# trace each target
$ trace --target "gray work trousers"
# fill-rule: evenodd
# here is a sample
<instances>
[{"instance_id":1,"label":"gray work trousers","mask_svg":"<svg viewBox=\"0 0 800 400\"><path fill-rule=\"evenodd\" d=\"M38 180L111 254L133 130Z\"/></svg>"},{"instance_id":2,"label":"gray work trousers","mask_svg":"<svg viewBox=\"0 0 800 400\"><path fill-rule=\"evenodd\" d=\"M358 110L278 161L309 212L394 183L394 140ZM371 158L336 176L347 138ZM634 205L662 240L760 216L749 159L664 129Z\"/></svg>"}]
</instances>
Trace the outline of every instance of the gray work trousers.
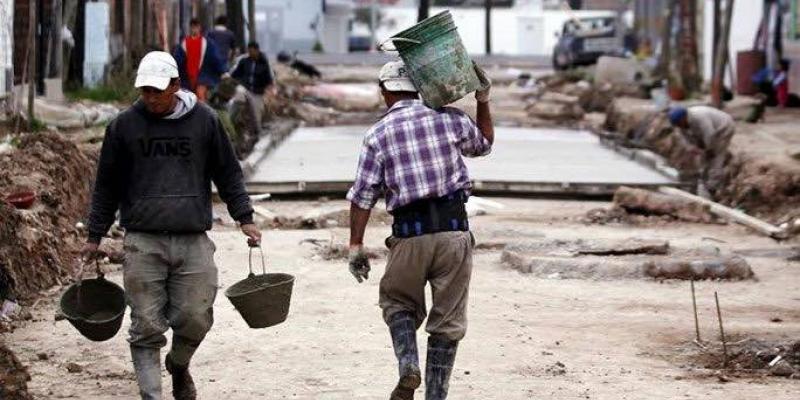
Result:
<instances>
[{"instance_id":1,"label":"gray work trousers","mask_svg":"<svg viewBox=\"0 0 800 400\"><path fill-rule=\"evenodd\" d=\"M730 143L735 132L735 128L733 126L717 134L713 139L706 150L706 156L705 165L703 171L703 179L708 190L713 194L717 194L728 181L727 171L726 169L731 158L729 149Z\"/></svg>"},{"instance_id":2,"label":"gray work trousers","mask_svg":"<svg viewBox=\"0 0 800 400\"><path fill-rule=\"evenodd\" d=\"M128 340L132 346L161 349L168 342L164 334L170 327L173 331L171 358L174 363L181 366L188 365L195 351L213 324L213 305L218 286L218 273L213 258L216 247L205 233L180 234L128 232L124 240L125 261L123 268L124 284L127 302L131 309L131 324Z\"/></svg>"},{"instance_id":3,"label":"gray work trousers","mask_svg":"<svg viewBox=\"0 0 800 400\"><path fill-rule=\"evenodd\" d=\"M386 323L390 324L392 315L398 312L408 312L415 316L416 327L420 326L427 316L426 330L429 334L443 337L453 341L459 341L464 337L467 329L467 302L472 269L472 251L475 244L471 232L441 232L410 238L389 238L386 242L390 250L386 268L379 286L379 303ZM428 316L425 301L425 287L428 282L431 286L433 303Z\"/></svg>"}]
</instances>

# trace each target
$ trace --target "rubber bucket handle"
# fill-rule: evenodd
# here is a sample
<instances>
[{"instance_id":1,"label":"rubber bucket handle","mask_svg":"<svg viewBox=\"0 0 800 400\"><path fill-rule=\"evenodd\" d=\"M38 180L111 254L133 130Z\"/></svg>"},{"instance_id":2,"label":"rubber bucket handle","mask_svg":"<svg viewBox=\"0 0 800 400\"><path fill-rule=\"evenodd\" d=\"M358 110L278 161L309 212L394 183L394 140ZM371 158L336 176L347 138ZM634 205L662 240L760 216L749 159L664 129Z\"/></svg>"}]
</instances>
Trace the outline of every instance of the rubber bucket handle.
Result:
<instances>
[{"instance_id":1,"label":"rubber bucket handle","mask_svg":"<svg viewBox=\"0 0 800 400\"><path fill-rule=\"evenodd\" d=\"M382 42L378 47L380 51L398 51L396 47L396 46L392 49L385 48L385 47L390 41L394 45L395 40L396 41L407 42L415 44L420 44L421 42L416 40L403 38L399 37L391 37Z\"/></svg>"},{"instance_id":2,"label":"rubber bucket handle","mask_svg":"<svg viewBox=\"0 0 800 400\"><path fill-rule=\"evenodd\" d=\"M260 245L255 245L257 246L250 246L249 253L248 261L249 269L249 273L248 277L254 277L255 275L253 271L252 260L253 249L258 248L261 254L261 257L262 273L266 275L265 260L264 254L263 250Z\"/></svg>"},{"instance_id":3,"label":"rubber bucket handle","mask_svg":"<svg viewBox=\"0 0 800 400\"><path fill-rule=\"evenodd\" d=\"M76 286L77 288L77 301L79 310L82 306L82 295L81 291L83 278L83 274L85 265L91 261L89 260L83 260L79 265L79 267L76 280L77 280ZM104 280L104 275L101 270L99 262L99 258L95 257L94 259L96 267L96 273L99 280Z\"/></svg>"}]
</instances>

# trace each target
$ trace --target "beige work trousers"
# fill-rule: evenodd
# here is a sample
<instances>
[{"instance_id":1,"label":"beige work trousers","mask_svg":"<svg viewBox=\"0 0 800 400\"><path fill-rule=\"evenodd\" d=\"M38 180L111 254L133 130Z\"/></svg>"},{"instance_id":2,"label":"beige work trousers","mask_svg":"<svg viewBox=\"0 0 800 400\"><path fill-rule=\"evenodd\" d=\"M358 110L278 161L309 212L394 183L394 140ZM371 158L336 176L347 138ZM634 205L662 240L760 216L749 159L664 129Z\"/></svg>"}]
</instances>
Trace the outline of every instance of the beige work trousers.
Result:
<instances>
[{"instance_id":1,"label":"beige work trousers","mask_svg":"<svg viewBox=\"0 0 800 400\"><path fill-rule=\"evenodd\" d=\"M380 283L379 296L379 304L383 312L384 319L388 324L394 314L402 311L411 313L416 319L416 326L420 327L427 314L424 286L429 282L431 286L433 304L428 315L426 330L429 334L441 336L454 341L460 340L465 336L467 325L467 301L472 268L472 252L474 245L474 239L471 232L458 232L443 232L410 238L387 238L386 243L390 250L385 273Z\"/></svg>"}]
</instances>

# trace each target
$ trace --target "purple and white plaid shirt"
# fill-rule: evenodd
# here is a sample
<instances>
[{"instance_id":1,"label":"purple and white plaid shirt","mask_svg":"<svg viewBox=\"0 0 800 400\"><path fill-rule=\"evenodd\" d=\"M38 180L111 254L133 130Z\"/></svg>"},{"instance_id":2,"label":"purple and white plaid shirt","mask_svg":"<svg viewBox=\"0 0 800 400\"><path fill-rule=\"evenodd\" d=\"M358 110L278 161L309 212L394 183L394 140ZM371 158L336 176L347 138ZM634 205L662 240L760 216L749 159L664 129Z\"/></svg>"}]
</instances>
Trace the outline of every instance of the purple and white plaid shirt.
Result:
<instances>
[{"instance_id":1,"label":"purple and white plaid shirt","mask_svg":"<svg viewBox=\"0 0 800 400\"><path fill-rule=\"evenodd\" d=\"M491 151L491 145L483 136L473 120L464 112L454 108L430 109L420 100L404 100L396 103L389 109L382 119L367 132L360 156L355 183L347 195L347 199L362 209L372 209L381 195L385 193L387 209L391 211L415 201L427 198L441 197L461 189L469 191L472 185L462 156L475 157L486 155Z\"/></svg>"}]
</instances>

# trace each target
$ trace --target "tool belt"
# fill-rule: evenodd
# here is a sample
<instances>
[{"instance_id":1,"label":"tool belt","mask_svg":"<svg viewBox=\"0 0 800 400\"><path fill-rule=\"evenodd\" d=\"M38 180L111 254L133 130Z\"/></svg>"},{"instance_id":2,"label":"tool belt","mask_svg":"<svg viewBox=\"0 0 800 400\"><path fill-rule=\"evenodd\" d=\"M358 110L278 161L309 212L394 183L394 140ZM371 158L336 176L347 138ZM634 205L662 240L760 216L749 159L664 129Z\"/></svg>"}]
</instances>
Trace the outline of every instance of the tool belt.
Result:
<instances>
[{"instance_id":1,"label":"tool belt","mask_svg":"<svg viewBox=\"0 0 800 400\"><path fill-rule=\"evenodd\" d=\"M467 196L463 189L442 197L419 200L394 210L390 213L395 217L392 227L392 235L397 238L409 238L438 232L459 231L469 231L469 225L465 206Z\"/></svg>"}]
</instances>

